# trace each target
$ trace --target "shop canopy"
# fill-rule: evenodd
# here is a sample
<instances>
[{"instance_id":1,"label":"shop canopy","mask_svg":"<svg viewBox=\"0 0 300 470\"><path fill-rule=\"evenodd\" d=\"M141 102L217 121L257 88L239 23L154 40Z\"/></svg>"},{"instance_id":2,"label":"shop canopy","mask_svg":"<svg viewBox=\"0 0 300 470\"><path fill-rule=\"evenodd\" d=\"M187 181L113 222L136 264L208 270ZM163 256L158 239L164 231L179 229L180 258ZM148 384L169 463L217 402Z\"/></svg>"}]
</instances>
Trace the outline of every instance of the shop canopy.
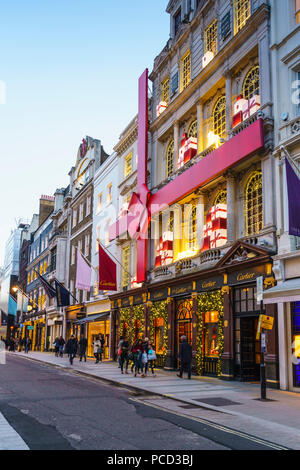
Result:
<instances>
[{"instance_id":1,"label":"shop canopy","mask_svg":"<svg viewBox=\"0 0 300 470\"><path fill-rule=\"evenodd\" d=\"M300 278L295 279L287 280L268 290L264 292L263 297L264 304L273 304L291 302L300 302Z\"/></svg>"},{"instance_id":2,"label":"shop canopy","mask_svg":"<svg viewBox=\"0 0 300 470\"><path fill-rule=\"evenodd\" d=\"M75 322L73 323L77 325L82 325L82 324L95 322L105 318L106 317L110 315L110 311L106 312L104 312L100 314L95 314L79 320Z\"/></svg>"}]
</instances>

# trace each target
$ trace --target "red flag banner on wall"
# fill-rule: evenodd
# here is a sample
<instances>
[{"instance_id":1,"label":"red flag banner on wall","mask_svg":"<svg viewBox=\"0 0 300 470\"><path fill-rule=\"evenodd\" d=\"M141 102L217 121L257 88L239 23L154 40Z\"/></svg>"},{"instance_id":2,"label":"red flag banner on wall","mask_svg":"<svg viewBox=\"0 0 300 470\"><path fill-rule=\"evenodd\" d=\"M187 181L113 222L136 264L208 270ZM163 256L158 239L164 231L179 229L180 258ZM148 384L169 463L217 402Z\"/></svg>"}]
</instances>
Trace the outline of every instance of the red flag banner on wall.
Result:
<instances>
[{"instance_id":1,"label":"red flag banner on wall","mask_svg":"<svg viewBox=\"0 0 300 470\"><path fill-rule=\"evenodd\" d=\"M116 265L102 247L103 246L99 245L99 290L117 291L117 274Z\"/></svg>"}]
</instances>

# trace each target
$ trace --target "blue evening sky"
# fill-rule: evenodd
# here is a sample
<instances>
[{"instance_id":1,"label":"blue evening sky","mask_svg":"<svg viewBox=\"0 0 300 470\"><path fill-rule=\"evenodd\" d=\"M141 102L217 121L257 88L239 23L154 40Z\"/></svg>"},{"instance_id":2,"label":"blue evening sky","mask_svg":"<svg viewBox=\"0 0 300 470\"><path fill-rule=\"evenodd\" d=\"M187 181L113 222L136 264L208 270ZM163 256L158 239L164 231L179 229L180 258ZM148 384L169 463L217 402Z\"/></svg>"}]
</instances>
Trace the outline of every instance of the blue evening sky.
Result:
<instances>
[{"instance_id":1,"label":"blue evening sky","mask_svg":"<svg viewBox=\"0 0 300 470\"><path fill-rule=\"evenodd\" d=\"M38 201L41 194L53 195L56 188L65 187L69 182L68 172L75 162L79 144L86 134L102 140L105 150L111 152L121 132L137 112L137 92L138 78L147 66L151 71L155 56L161 51L169 37L169 17L165 10L168 0L25 0L1 1L0 52L0 80L7 84L7 103L0 106L1 217L0 232L0 266L3 261L5 242L12 228L16 226L15 219L23 218L30 219L33 213L38 211Z\"/></svg>"}]
</instances>

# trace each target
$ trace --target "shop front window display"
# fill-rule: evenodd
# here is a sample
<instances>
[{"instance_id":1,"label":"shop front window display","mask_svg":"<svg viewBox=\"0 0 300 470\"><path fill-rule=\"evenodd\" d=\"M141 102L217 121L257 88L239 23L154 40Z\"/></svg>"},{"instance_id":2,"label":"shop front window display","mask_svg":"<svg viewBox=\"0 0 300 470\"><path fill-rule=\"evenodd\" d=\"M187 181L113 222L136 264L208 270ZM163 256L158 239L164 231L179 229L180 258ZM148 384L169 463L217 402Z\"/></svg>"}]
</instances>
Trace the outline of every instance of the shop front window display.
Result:
<instances>
[{"instance_id":1,"label":"shop front window display","mask_svg":"<svg viewBox=\"0 0 300 470\"><path fill-rule=\"evenodd\" d=\"M219 312L214 311L212 312L206 312L205 315L205 357L210 358L218 358L219 354L218 341L218 332Z\"/></svg>"}]
</instances>

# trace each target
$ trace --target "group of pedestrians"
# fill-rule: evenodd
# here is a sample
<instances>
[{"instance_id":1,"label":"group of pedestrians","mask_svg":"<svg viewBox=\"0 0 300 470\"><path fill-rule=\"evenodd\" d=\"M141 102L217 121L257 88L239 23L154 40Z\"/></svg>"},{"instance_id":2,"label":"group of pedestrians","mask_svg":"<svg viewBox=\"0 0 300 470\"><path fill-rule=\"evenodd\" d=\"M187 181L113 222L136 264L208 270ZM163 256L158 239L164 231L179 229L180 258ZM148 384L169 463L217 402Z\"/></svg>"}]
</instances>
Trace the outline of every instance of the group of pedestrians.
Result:
<instances>
[{"instance_id":1,"label":"group of pedestrians","mask_svg":"<svg viewBox=\"0 0 300 470\"><path fill-rule=\"evenodd\" d=\"M61 336L59 337L57 337L54 342L53 345L55 349L55 356L58 357L63 357L64 347L66 343L65 342L64 338Z\"/></svg>"},{"instance_id":2,"label":"group of pedestrians","mask_svg":"<svg viewBox=\"0 0 300 470\"><path fill-rule=\"evenodd\" d=\"M70 363L72 366L75 357L79 354L79 362L87 361L87 352L88 342L86 337L82 334L79 341L77 339L73 334L66 343L62 336L60 338L56 338L53 344L55 351L55 357L63 357L64 352L68 355ZM92 344L94 351L94 355L96 360L96 364L102 361L105 345L105 339L103 335L98 335L95 339Z\"/></svg>"},{"instance_id":3,"label":"group of pedestrians","mask_svg":"<svg viewBox=\"0 0 300 470\"><path fill-rule=\"evenodd\" d=\"M149 370L151 370L153 377L156 377L154 369L155 365L156 355L155 349L148 337L143 340L138 338L131 346L127 337L121 337L118 346L119 366L123 375L125 366L125 374L128 374L129 365L131 362L131 373L134 373L135 378L140 373L142 378L146 377Z\"/></svg>"},{"instance_id":4,"label":"group of pedestrians","mask_svg":"<svg viewBox=\"0 0 300 470\"><path fill-rule=\"evenodd\" d=\"M31 339L29 337L19 338L14 338L12 337L6 340L2 339L5 344L6 349L10 351L10 352L14 352L18 351L20 352L24 351L27 355L30 349L31 349L32 343Z\"/></svg>"}]
</instances>

